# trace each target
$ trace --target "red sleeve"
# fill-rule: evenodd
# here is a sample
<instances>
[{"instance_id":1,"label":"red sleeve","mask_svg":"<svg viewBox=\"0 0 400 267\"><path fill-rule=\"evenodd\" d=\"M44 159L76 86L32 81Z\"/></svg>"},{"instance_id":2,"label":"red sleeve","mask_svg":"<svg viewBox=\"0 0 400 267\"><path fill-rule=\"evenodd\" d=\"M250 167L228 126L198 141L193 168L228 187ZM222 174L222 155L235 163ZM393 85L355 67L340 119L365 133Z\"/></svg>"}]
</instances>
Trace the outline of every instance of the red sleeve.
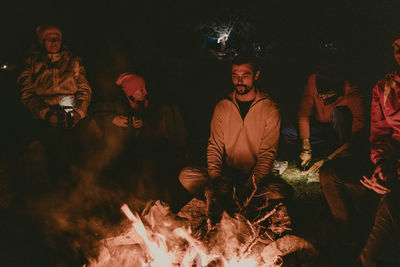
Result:
<instances>
[{"instance_id":1,"label":"red sleeve","mask_svg":"<svg viewBox=\"0 0 400 267\"><path fill-rule=\"evenodd\" d=\"M383 90L379 90L384 86L384 81L382 80L377 83L373 89L372 95L371 110L371 132L370 136L371 148L371 160L374 164L381 159L389 159L393 153L394 148L391 143L391 138L393 130L387 122L382 110L380 102L380 98L383 97Z\"/></svg>"},{"instance_id":2,"label":"red sleeve","mask_svg":"<svg viewBox=\"0 0 400 267\"><path fill-rule=\"evenodd\" d=\"M312 114L314 103L314 97L316 90L316 75L312 74L309 78L305 86L301 100L300 104L300 108L298 113L298 117L299 131L300 139L305 139L310 137L310 118Z\"/></svg>"}]
</instances>

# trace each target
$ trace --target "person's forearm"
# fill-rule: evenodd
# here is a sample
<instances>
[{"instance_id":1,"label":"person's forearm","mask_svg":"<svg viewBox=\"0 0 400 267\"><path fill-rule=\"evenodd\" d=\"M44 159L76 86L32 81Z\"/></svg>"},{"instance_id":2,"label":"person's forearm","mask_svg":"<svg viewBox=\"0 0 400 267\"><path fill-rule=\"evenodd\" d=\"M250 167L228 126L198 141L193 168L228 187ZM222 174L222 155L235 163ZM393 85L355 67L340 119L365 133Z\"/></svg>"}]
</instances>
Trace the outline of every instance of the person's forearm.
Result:
<instances>
[{"instance_id":1,"label":"person's forearm","mask_svg":"<svg viewBox=\"0 0 400 267\"><path fill-rule=\"evenodd\" d=\"M331 160L335 158L337 155L350 148L351 147L351 143L346 143L344 144L338 148L329 155L327 156L327 160Z\"/></svg>"},{"instance_id":2,"label":"person's forearm","mask_svg":"<svg viewBox=\"0 0 400 267\"><path fill-rule=\"evenodd\" d=\"M310 142L308 138L304 138L306 139L302 139L302 149L305 150L311 150L311 146Z\"/></svg>"}]
</instances>

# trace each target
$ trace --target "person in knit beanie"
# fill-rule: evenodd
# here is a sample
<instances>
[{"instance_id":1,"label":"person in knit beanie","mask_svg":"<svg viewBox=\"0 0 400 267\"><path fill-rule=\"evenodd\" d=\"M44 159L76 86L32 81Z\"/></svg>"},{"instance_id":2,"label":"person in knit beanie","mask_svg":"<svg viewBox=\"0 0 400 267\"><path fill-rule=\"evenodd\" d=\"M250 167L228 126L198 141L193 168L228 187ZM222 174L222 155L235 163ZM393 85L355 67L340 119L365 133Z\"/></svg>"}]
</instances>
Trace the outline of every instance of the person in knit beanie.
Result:
<instances>
[{"instance_id":1,"label":"person in knit beanie","mask_svg":"<svg viewBox=\"0 0 400 267\"><path fill-rule=\"evenodd\" d=\"M143 123L141 115L147 107L148 103L146 85L144 78L138 75L129 73L123 73L117 78L116 84L120 86L126 97L131 107L133 108L135 115L127 117L120 115L113 118L113 124L119 127L131 127L138 128L142 127Z\"/></svg>"}]
</instances>

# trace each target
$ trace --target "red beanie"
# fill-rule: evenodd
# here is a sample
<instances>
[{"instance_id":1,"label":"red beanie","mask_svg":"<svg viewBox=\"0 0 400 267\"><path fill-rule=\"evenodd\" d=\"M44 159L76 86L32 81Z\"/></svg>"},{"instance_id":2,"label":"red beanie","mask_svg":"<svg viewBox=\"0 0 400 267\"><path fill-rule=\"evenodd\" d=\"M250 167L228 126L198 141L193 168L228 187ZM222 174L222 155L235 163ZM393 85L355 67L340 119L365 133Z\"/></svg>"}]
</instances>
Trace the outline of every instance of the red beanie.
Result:
<instances>
[{"instance_id":1,"label":"red beanie","mask_svg":"<svg viewBox=\"0 0 400 267\"><path fill-rule=\"evenodd\" d=\"M143 87L145 87L145 82L143 78L143 77L134 74L126 73L125 73L120 75L116 82L117 85L122 86L122 90L128 95L132 95L138 90Z\"/></svg>"}]
</instances>

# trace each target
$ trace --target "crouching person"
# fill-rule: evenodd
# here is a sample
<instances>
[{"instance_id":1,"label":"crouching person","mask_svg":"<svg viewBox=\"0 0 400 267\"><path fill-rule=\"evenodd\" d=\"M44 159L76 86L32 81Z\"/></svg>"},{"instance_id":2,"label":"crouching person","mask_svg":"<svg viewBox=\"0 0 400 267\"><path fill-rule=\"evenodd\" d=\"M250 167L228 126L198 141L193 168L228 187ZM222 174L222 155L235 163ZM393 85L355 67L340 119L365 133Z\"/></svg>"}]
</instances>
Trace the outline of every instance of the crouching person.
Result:
<instances>
[{"instance_id":1,"label":"crouching person","mask_svg":"<svg viewBox=\"0 0 400 267\"><path fill-rule=\"evenodd\" d=\"M371 161L376 166L371 177L363 177L362 184L377 196L379 200L378 208L375 211L375 219L367 241L360 256L360 261L363 266L400 266L400 258L399 254L400 248L400 159L400 101L399 97L400 91L400 32L395 32L392 37L393 55L397 65L396 69L377 82L372 92L371 111L371 132L370 136L371 148Z\"/></svg>"},{"instance_id":2,"label":"crouching person","mask_svg":"<svg viewBox=\"0 0 400 267\"><path fill-rule=\"evenodd\" d=\"M322 69L310 76L305 86L301 100L300 107L298 114L298 132L296 127L287 126L283 127L282 132L284 143L288 146L291 144L296 145L301 141L301 151L299 155L303 169L308 169L307 173L318 173L318 171L325 162L337 158L349 155L350 150L354 148L354 140L360 139L365 124L364 109L361 97L356 88L347 81L337 66L330 66Z\"/></svg>"},{"instance_id":3,"label":"crouching person","mask_svg":"<svg viewBox=\"0 0 400 267\"><path fill-rule=\"evenodd\" d=\"M230 213L244 210L249 219L253 221L265 215L266 209L292 198L293 190L286 182L270 173L276 155L280 128L280 115L276 105L267 94L260 91L255 84L259 76L259 72L254 61L251 57L238 56L232 63L232 79L235 90L226 98L222 100L216 105L211 122L211 131L207 148L207 169L188 167L183 169L179 176L180 183L193 195L198 197L204 194L205 187L209 203L208 216L212 223L217 223L224 209ZM290 220L286 214L280 218L281 230L290 228ZM264 209L259 210L260 206L264 206Z\"/></svg>"},{"instance_id":4,"label":"crouching person","mask_svg":"<svg viewBox=\"0 0 400 267\"><path fill-rule=\"evenodd\" d=\"M109 157L110 162L104 162L114 179L120 179L115 183L142 199L162 199L169 202L171 190L177 187L176 179L172 178L177 176L182 167L181 163L184 159L186 154L186 141L187 135L180 109L176 105L163 103L149 96L145 79L137 73L122 73L115 82L121 93L115 100L97 104L94 116L103 133L104 139L104 147L102 152L97 156L102 160Z\"/></svg>"},{"instance_id":5,"label":"crouching person","mask_svg":"<svg viewBox=\"0 0 400 267\"><path fill-rule=\"evenodd\" d=\"M399 266L400 260L398 255L400 240L399 231L400 222L399 211L400 199L399 195L400 157L400 104L399 97L400 87L399 67L379 81L372 90L371 113L370 149L370 160L374 166L371 176L362 178L362 174L354 172L354 164L359 163L360 159L344 162L335 168L329 164L322 167L320 174L321 183L325 196L342 237L341 247L350 252L352 245L356 248L353 254L348 255L344 254L348 259L354 259L361 249L360 262L363 266ZM398 65L400 65L400 35L396 34L392 44L394 57ZM353 199L366 205L365 213L371 216L361 219L360 214L357 212ZM357 195L351 195L347 189L350 184L353 188L352 193L357 192ZM361 230L359 237L353 235ZM366 246L362 249L364 242Z\"/></svg>"}]
</instances>

